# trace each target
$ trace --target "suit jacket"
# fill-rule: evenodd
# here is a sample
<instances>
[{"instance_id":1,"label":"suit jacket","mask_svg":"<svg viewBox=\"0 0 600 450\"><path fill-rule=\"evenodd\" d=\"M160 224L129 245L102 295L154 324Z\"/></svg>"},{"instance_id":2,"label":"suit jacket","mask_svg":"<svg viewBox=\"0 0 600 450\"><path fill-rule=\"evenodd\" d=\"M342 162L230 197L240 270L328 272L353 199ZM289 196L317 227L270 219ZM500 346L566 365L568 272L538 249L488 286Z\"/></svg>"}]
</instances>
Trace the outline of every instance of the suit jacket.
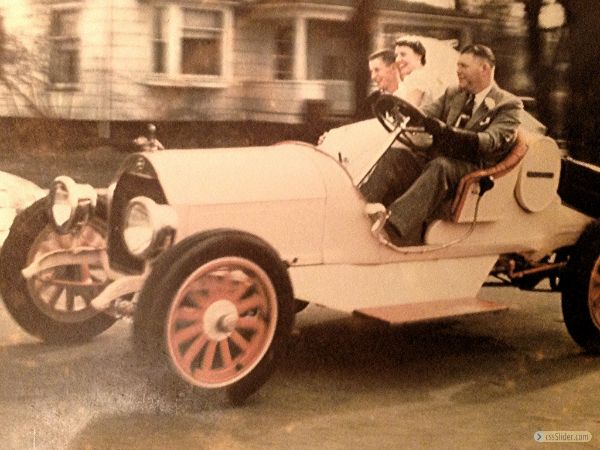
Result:
<instances>
[{"instance_id":1,"label":"suit jacket","mask_svg":"<svg viewBox=\"0 0 600 450\"><path fill-rule=\"evenodd\" d=\"M488 94L472 115L464 128L478 133L479 151L484 166L491 166L502 160L511 149L516 139L516 132L521 122L520 117L523 105L520 99L514 95L500 88L494 83ZM454 126L467 99L468 93L457 87L449 87L442 96L422 108L425 113L444 121L447 125Z\"/></svg>"}]
</instances>

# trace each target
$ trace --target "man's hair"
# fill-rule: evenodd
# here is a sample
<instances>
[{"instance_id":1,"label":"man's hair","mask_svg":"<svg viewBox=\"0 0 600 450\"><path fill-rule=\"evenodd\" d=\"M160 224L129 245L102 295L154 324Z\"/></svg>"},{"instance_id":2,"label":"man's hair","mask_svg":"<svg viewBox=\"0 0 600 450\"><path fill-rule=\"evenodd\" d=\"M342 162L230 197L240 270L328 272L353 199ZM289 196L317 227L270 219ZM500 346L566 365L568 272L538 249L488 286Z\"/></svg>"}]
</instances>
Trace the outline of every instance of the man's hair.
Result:
<instances>
[{"instance_id":1,"label":"man's hair","mask_svg":"<svg viewBox=\"0 0 600 450\"><path fill-rule=\"evenodd\" d=\"M368 58L369 62L376 59L381 58L384 63L388 66L394 63L395 63L395 54L393 50L389 49L381 49L370 54Z\"/></svg>"},{"instance_id":2,"label":"man's hair","mask_svg":"<svg viewBox=\"0 0 600 450\"><path fill-rule=\"evenodd\" d=\"M496 59L492 49L484 45L478 44L471 44L466 46L461 50L460 54L471 54L484 60L488 62L492 68L496 66Z\"/></svg>"},{"instance_id":3,"label":"man's hair","mask_svg":"<svg viewBox=\"0 0 600 450\"><path fill-rule=\"evenodd\" d=\"M426 64L426 50L423 44L418 40L412 40L401 38L395 41L395 46L403 46L411 48L413 51L421 57L421 64L424 65Z\"/></svg>"}]
</instances>

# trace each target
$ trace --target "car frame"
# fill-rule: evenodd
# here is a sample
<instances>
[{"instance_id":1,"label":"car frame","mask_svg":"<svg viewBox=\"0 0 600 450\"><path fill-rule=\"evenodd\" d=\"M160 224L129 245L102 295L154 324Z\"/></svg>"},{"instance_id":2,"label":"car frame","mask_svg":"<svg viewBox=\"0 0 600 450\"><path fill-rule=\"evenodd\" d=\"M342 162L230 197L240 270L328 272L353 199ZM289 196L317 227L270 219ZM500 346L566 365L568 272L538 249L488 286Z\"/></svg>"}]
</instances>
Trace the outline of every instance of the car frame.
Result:
<instances>
[{"instance_id":1,"label":"car frame","mask_svg":"<svg viewBox=\"0 0 600 450\"><path fill-rule=\"evenodd\" d=\"M578 344L590 352L600 352L600 225L592 210L582 211L567 205L557 194L564 159L555 141L532 130L521 137L521 153L505 171L496 170L493 182L485 170L463 186L458 211L428 222L423 245L399 248L374 238L359 186L382 154L389 148L421 132L409 122L415 113L400 100L393 100L400 110L380 112L377 118L332 130L319 146L292 141L259 147L147 151L128 156L108 190L98 190L61 175L53 182L49 195L18 215L0 255L0 288L9 312L26 331L48 342L80 342L106 330L117 318L132 317L137 356L188 387L225 392L233 403L242 402L266 381L284 353L296 313L308 302L396 324L503 310L504 306L478 298L479 290L491 273L523 288L531 288L547 276L561 292L567 329ZM599 171L591 165L594 182L588 188L598 187Z\"/></svg>"}]
</instances>

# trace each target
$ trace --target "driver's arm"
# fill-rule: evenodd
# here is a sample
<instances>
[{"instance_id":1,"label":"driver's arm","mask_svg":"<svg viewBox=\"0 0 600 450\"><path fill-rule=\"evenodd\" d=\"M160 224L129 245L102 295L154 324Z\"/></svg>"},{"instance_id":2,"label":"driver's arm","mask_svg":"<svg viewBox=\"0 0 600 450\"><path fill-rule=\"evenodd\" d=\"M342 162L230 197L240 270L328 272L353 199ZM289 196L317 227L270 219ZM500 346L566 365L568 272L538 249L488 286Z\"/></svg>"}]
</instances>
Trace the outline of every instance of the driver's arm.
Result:
<instances>
[{"instance_id":1,"label":"driver's arm","mask_svg":"<svg viewBox=\"0 0 600 450\"><path fill-rule=\"evenodd\" d=\"M487 166L495 163L512 144L516 137L516 130L520 123L520 113L522 109L522 102L516 97L507 101L495 108L479 127L473 130L457 128L448 125L438 118L432 115L426 117L424 125L426 130L433 135L435 145L447 156Z\"/></svg>"},{"instance_id":2,"label":"driver's arm","mask_svg":"<svg viewBox=\"0 0 600 450\"><path fill-rule=\"evenodd\" d=\"M432 101L421 106L421 110L423 111L425 115L433 117L440 118L444 117L444 113L446 109L447 90L442 95Z\"/></svg>"}]
</instances>

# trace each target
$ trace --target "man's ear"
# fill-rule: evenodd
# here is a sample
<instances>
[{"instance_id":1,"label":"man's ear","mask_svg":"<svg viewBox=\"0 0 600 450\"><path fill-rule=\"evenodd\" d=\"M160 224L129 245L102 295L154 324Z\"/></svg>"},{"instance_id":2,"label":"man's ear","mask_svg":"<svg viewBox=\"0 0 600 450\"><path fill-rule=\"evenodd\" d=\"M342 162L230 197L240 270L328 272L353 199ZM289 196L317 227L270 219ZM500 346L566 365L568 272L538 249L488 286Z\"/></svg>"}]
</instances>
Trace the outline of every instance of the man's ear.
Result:
<instances>
[{"instance_id":1,"label":"man's ear","mask_svg":"<svg viewBox=\"0 0 600 450\"><path fill-rule=\"evenodd\" d=\"M484 61L483 60L480 64L480 70L482 74L487 76L487 75L491 74L491 70L492 70L491 66L488 62Z\"/></svg>"}]
</instances>

